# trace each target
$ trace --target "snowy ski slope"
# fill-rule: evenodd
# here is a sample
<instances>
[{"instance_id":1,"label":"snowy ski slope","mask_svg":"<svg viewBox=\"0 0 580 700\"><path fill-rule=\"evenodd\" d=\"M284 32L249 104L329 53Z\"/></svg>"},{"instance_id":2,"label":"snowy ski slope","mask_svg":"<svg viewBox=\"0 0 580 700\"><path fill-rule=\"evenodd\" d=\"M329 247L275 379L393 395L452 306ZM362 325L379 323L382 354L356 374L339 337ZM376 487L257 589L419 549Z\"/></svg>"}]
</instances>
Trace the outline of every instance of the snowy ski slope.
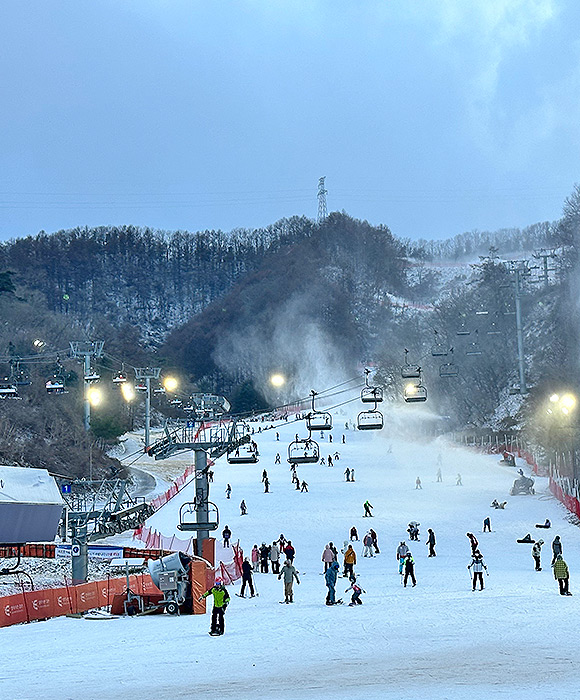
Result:
<instances>
[{"instance_id":1,"label":"snowy ski slope","mask_svg":"<svg viewBox=\"0 0 580 700\"><path fill-rule=\"evenodd\" d=\"M226 615L226 634L220 638L208 637L209 616L158 616L97 621L63 619L2 629L0 696L9 700L116 700L132 698L190 698L379 700L516 698L521 699L578 698L577 612L580 601L580 530L566 520L566 511L548 494L546 480L536 479L537 496L508 496L517 470L498 464L498 456L484 456L437 442L428 444L397 437L387 428L379 433L343 431L344 417L335 417L334 441L319 440L323 456L338 450L341 456L334 469L318 465L297 466L298 476L308 482L309 493L299 493L291 484L285 449L297 430L297 424L282 425L278 443L272 430L256 436L262 457L257 465L228 465L224 457L217 462L210 497L220 507L221 529L228 524L248 555L253 544L270 543L282 533L295 544L302 585L295 587L295 605L279 605L284 587L272 574L256 576L259 598L241 599L233 595L240 585L230 587L232 600ZM359 582L367 592L360 607L326 606L321 554L329 540L341 548L354 524L361 538L370 525L378 532L381 555L362 559L362 543L356 543ZM411 547L416 562L417 588L402 588L394 554L410 520L421 522L421 541ZM550 566L550 544L556 533L562 535L564 557L570 566L572 598L559 596ZM471 557L466 531L475 532L489 569L484 592L472 592L467 567ZM147 522L166 535L176 534L178 505L193 498L192 485ZM541 572L535 572L529 546L515 542L528 532L545 540ZM437 558L428 558L424 534L432 526L437 538ZM436 483L437 453L443 454L443 483ZM272 492L264 495L260 473L267 468ZM372 502L375 518L362 518L364 500ZM346 483L343 472L347 466L356 470L356 483ZM490 509L492 499L509 500L505 511ZM482 520L489 514L494 532L482 534ZM533 524L551 519L552 530L537 530ZM248 506L248 516L238 515L242 497ZM347 583L340 577L336 590L342 595ZM229 502L224 494L228 481L233 489ZM274 466L275 452L281 452L282 464ZM422 479L423 490L414 489L417 475ZM459 471L464 485L454 485ZM348 443L339 444L344 432Z\"/></svg>"}]
</instances>

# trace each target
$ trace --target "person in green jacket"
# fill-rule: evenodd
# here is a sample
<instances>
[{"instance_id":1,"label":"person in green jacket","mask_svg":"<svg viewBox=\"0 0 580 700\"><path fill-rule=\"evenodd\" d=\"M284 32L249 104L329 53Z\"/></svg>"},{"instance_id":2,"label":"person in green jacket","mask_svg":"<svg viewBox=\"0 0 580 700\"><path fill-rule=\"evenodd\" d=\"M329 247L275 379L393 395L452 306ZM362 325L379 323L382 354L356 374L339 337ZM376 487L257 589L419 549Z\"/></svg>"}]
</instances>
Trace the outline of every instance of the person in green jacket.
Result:
<instances>
[{"instance_id":1,"label":"person in green jacket","mask_svg":"<svg viewBox=\"0 0 580 700\"><path fill-rule=\"evenodd\" d=\"M569 569L561 554L558 554L553 566L554 574L554 578L558 581L559 587L559 591L561 595L572 595L569 591Z\"/></svg>"},{"instance_id":2,"label":"person in green jacket","mask_svg":"<svg viewBox=\"0 0 580 700\"><path fill-rule=\"evenodd\" d=\"M209 634L213 636L218 636L223 634L225 630L225 622L224 617L227 606L230 600L230 596L221 579L216 579L213 587L200 596L199 601L208 597L210 594L213 595L213 605L211 622L211 626Z\"/></svg>"}]
</instances>

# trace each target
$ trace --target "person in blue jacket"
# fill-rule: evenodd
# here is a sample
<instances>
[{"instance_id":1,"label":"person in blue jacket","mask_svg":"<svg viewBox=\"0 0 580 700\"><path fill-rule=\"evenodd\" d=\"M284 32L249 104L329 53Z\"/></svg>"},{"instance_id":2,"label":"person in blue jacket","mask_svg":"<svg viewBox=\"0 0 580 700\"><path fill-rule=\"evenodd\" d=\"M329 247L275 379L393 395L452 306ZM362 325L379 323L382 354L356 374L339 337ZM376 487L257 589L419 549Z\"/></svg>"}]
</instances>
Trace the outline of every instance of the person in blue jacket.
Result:
<instances>
[{"instance_id":1,"label":"person in blue jacket","mask_svg":"<svg viewBox=\"0 0 580 700\"><path fill-rule=\"evenodd\" d=\"M338 562L334 561L331 565L327 570L325 576L326 585L328 589L328 593L326 599L326 605L334 605L336 602L335 593L335 589L339 568L340 568Z\"/></svg>"}]
</instances>

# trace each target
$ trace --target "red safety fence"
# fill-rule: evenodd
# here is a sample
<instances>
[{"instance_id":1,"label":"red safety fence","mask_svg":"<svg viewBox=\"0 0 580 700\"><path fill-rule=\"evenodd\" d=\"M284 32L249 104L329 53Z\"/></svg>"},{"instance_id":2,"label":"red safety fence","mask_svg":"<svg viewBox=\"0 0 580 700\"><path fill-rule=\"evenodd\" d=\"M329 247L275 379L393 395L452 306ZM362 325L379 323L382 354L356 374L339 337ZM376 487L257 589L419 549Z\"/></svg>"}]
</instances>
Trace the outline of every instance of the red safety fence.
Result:
<instances>
[{"instance_id":1,"label":"red safety fence","mask_svg":"<svg viewBox=\"0 0 580 700\"><path fill-rule=\"evenodd\" d=\"M123 547L123 558L134 558L157 559L172 553L177 550L171 549L147 548L141 549L133 547ZM29 544L21 547L21 557L55 558L56 544ZM0 548L0 558L14 558L18 556L18 546L4 546Z\"/></svg>"}]
</instances>

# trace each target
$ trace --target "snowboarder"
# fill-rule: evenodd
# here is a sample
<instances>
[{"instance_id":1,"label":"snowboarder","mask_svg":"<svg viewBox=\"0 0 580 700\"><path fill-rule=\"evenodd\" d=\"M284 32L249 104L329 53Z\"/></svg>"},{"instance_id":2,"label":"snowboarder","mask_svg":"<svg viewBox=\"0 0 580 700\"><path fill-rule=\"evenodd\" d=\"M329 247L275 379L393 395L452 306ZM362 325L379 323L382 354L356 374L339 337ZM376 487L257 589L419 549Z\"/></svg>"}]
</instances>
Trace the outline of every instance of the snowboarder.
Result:
<instances>
[{"instance_id":1,"label":"snowboarder","mask_svg":"<svg viewBox=\"0 0 580 700\"><path fill-rule=\"evenodd\" d=\"M354 540L358 541L358 534L357 530L355 526L352 526L350 530L350 537L349 537L351 541L355 541Z\"/></svg>"},{"instance_id":2,"label":"snowboarder","mask_svg":"<svg viewBox=\"0 0 580 700\"><path fill-rule=\"evenodd\" d=\"M408 526L407 531L409 535L411 541L419 541L419 524L415 521L411 521Z\"/></svg>"},{"instance_id":3,"label":"snowboarder","mask_svg":"<svg viewBox=\"0 0 580 700\"><path fill-rule=\"evenodd\" d=\"M209 634L213 636L218 636L223 634L225 630L225 622L224 617L230 597L221 579L217 578L214 583L214 586L207 591L198 598L199 601L206 598L211 594L213 597L213 605L211 621L211 626Z\"/></svg>"},{"instance_id":4,"label":"snowboarder","mask_svg":"<svg viewBox=\"0 0 580 700\"><path fill-rule=\"evenodd\" d=\"M279 441L280 440L280 436L278 432L276 432L276 441Z\"/></svg>"},{"instance_id":5,"label":"snowboarder","mask_svg":"<svg viewBox=\"0 0 580 700\"><path fill-rule=\"evenodd\" d=\"M472 557L478 548L478 541L474 534L469 532L465 534L469 539L472 552Z\"/></svg>"},{"instance_id":6,"label":"snowboarder","mask_svg":"<svg viewBox=\"0 0 580 700\"><path fill-rule=\"evenodd\" d=\"M427 529L429 534L425 544L429 547L429 557L436 557L435 547L436 541L434 531L430 528Z\"/></svg>"},{"instance_id":7,"label":"snowboarder","mask_svg":"<svg viewBox=\"0 0 580 700\"><path fill-rule=\"evenodd\" d=\"M373 557L372 537L368 531L363 538L363 546L364 544L363 555L365 557Z\"/></svg>"},{"instance_id":8,"label":"snowboarder","mask_svg":"<svg viewBox=\"0 0 580 700\"><path fill-rule=\"evenodd\" d=\"M301 492L308 492L308 486L307 481L306 483L304 479L302 482L301 488Z\"/></svg>"},{"instance_id":9,"label":"snowboarder","mask_svg":"<svg viewBox=\"0 0 580 700\"><path fill-rule=\"evenodd\" d=\"M208 472L208 481L209 483L213 483L213 480L214 472L210 470Z\"/></svg>"},{"instance_id":10,"label":"snowboarder","mask_svg":"<svg viewBox=\"0 0 580 700\"><path fill-rule=\"evenodd\" d=\"M373 548L376 554L380 554L380 551L378 545L378 537L376 532L372 529L371 530L370 528L369 533L371 535Z\"/></svg>"},{"instance_id":11,"label":"snowboarder","mask_svg":"<svg viewBox=\"0 0 580 700\"><path fill-rule=\"evenodd\" d=\"M416 479L416 489L422 489L421 481L419 475Z\"/></svg>"},{"instance_id":12,"label":"snowboarder","mask_svg":"<svg viewBox=\"0 0 580 700\"><path fill-rule=\"evenodd\" d=\"M240 504L240 508L241 514L242 516L247 514L247 508L245 502L245 500L242 500Z\"/></svg>"},{"instance_id":13,"label":"snowboarder","mask_svg":"<svg viewBox=\"0 0 580 700\"><path fill-rule=\"evenodd\" d=\"M244 593L245 593L246 584L248 584L250 592L250 597L254 597L255 594L254 589L252 577L252 566L247 556L242 563L242 585L240 593L240 597L245 597Z\"/></svg>"},{"instance_id":14,"label":"snowboarder","mask_svg":"<svg viewBox=\"0 0 580 700\"><path fill-rule=\"evenodd\" d=\"M326 605L333 605L337 603L335 596L335 587L337 579L339 568L338 562L334 561L326 571L325 576L325 580L328 591L326 599Z\"/></svg>"},{"instance_id":15,"label":"snowboarder","mask_svg":"<svg viewBox=\"0 0 580 700\"><path fill-rule=\"evenodd\" d=\"M350 469L347 467L345 470L344 475L345 473L345 479L348 483L350 480Z\"/></svg>"},{"instance_id":16,"label":"snowboarder","mask_svg":"<svg viewBox=\"0 0 580 700\"><path fill-rule=\"evenodd\" d=\"M344 566L343 577L349 577L354 574L354 565L356 565L356 553L351 544L349 544L344 554Z\"/></svg>"},{"instance_id":17,"label":"snowboarder","mask_svg":"<svg viewBox=\"0 0 580 700\"><path fill-rule=\"evenodd\" d=\"M328 455L327 461L328 467L333 467L334 465L332 460L332 456L330 455Z\"/></svg>"},{"instance_id":18,"label":"snowboarder","mask_svg":"<svg viewBox=\"0 0 580 700\"><path fill-rule=\"evenodd\" d=\"M324 564L324 572L326 572L331 565L336 559L334 553L331 548L329 544L327 544L322 554L322 561Z\"/></svg>"},{"instance_id":19,"label":"snowboarder","mask_svg":"<svg viewBox=\"0 0 580 700\"><path fill-rule=\"evenodd\" d=\"M332 443L333 439L333 437L331 433L329 433L329 443Z\"/></svg>"},{"instance_id":20,"label":"snowboarder","mask_svg":"<svg viewBox=\"0 0 580 700\"><path fill-rule=\"evenodd\" d=\"M296 490L300 490L300 481L298 477L296 475L293 479L293 483L295 483L295 488Z\"/></svg>"},{"instance_id":21,"label":"snowboarder","mask_svg":"<svg viewBox=\"0 0 580 700\"><path fill-rule=\"evenodd\" d=\"M253 567L253 572L258 572L259 568L259 564L260 558L259 552L257 544L255 544L251 552L251 559Z\"/></svg>"},{"instance_id":22,"label":"snowboarder","mask_svg":"<svg viewBox=\"0 0 580 700\"><path fill-rule=\"evenodd\" d=\"M558 582L560 595L572 595L569 591L569 569L561 554L558 554L554 565L554 577Z\"/></svg>"},{"instance_id":23,"label":"snowboarder","mask_svg":"<svg viewBox=\"0 0 580 700\"><path fill-rule=\"evenodd\" d=\"M351 482L354 482L355 480L355 472L354 468L351 468Z\"/></svg>"},{"instance_id":24,"label":"snowboarder","mask_svg":"<svg viewBox=\"0 0 580 700\"><path fill-rule=\"evenodd\" d=\"M483 520L483 532L491 532L491 524L490 519L491 518L487 517Z\"/></svg>"},{"instance_id":25,"label":"snowboarder","mask_svg":"<svg viewBox=\"0 0 580 700\"><path fill-rule=\"evenodd\" d=\"M480 552L476 549L473 554L471 563L467 567L471 574L471 569L473 566L473 571L472 590L475 591L478 579L480 583L480 590L484 590L483 574L483 570L487 571L487 567Z\"/></svg>"},{"instance_id":26,"label":"snowboarder","mask_svg":"<svg viewBox=\"0 0 580 700\"><path fill-rule=\"evenodd\" d=\"M267 470L265 468L262 473L262 482L266 481L268 478Z\"/></svg>"},{"instance_id":27,"label":"snowboarder","mask_svg":"<svg viewBox=\"0 0 580 700\"><path fill-rule=\"evenodd\" d=\"M228 483L225 491L227 500L228 499L230 499L232 489L230 484Z\"/></svg>"},{"instance_id":28,"label":"snowboarder","mask_svg":"<svg viewBox=\"0 0 580 700\"><path fill-rule=\"evenodd\" d=\"M345 594L350 590L354 591L353 592L351 597L351 601L348 606L354 606L362 604L362 600L360 598L361 593L366 593L366 591L356 584L356 579L351 581L351 586L345 590Z\"/></svg>"},{"instance_id":29,"label":"snowboarder","mask_svg":"<svg viewBox=\"0 0 580 700\"><path fill-rule=\"evenodd\" d=\"M293 603L293 583L295 579L298 585L300 582L297 571L293 565L291 560L287 559L278 575L278 581L283 577L284 581L284 585L285 603Z\"/></svg>"},{"instance_id":30,"label":"snowboarder","mask_svg":"<svg viewBox=\"0 0 580 700\"><path fill-rule=\"evenodd\" d=\"M281 457L279 453L277 453L275 457L275 464L281 464Z\"/></svg>"},{"instance_id":31,"label":"snowboarder","mask_svg":"<svg viewBox=\"0 0 580 700\"><path fill-rule=\"evenodd\" d=\"M404 564L404 579L403 584L406 588L408 579L410 577L412 581L412 586L415 587L416 585L416 581L414 571L414 561L412 557L411 552L408 552L405 557Z\"/></svg>"},{"instance_id":32,"label":"snowboarder","mask_svg":"<svg viewBox=\"0 0 580 700\"><path fill-rule=\"evenodd\" d=\"M536 524L535 527L537 528L541 528L548 529L551 527L551 523L549 519L546 519L544 524Z\"/></svg>"},{"instance_id":33,"label":"snowboarder","mask_svg":"<svg viewBox=\"0 0 580 700\"><path fill-rule=\"evenodd\" d=\"M457 474L456 485L458 486L462 485L462 481L461 474L459 473Z\"/></svg>"},{"instance_id":34,"label":"snowboarder","mask_svg":"<svg viewBox=\"0 0 580 700\"><path fill-rule=\"evenodd\" d=\"M279 568L280 550L276 542L273 542L270 548L269 558L270 558L272 569L272 573L277 575L279 572Z\"/></svg>"},{"instance_id":35,"label":"snowboarder","mask_svg":"<svg viewBox=\"0 0 580 700\"><path fill-rule=\"evenodd\" d=\"M292 541L288 540L286 545L283 550L286 557L290 562L292 564L295 556L295 549L292 545Z\"/></svg>"},{"instance_id":36,"label":"snowboarder","mask_svg":"<svg viewBox=\"0 0 580 700\"><path fill-rule=\"evenodd\" d=\"M541 564L541 548L544 542L541 538L533 545L532 550L532 556L534 560L535 564L535 571L542 571Z\"/></svg>"},{"instance_id":37,"label":"snowboarder","mask_svg":"<svg viewBox=\"0 0 580 700\"><path fill-rule=\"evenodd\" d=\"M399 563L399 573L401 576L403 572L403 568L406 556L409 551L409 549L405 542L406 541L401 541L397 549L396 553L396 557Z\"/></svg>"},{"instance_id":38,"label":"snowboarder","mask_svg":"<svg viewBox=\"0 0 580 700\"><path fill-rule=\"evenodd\" d=\"M229 525L226 525L222 533L224 547L228 547L230 546L229 542L231 537L231 531L228 526Z\"/></svg>"},{"instance_id":39,"label":"snowboarder","mask_svg":"<svg viewBox=\"0 0 580 700\"><path fill-rule=\"evenodd\" d=\"M268 573L269 569L269 559L270 549L268 545L263 542L260 548L260 573Z\"/></svg>"},{"instance_id":40,"label":"snowboarder","mask_svg":"<svg viewBox=\"0 0 580 700\"><path fill-rule=\"evenodd\" d=\"M442 474L440 466L437 471L436 478L437 482L442 482Z\"/></svg>"},{"instance_id":41,"label":"snowboarder","mask_svg":"<svg viewBox=\"0 0 580 700\"><path fill-rule=\"evenodd\" d=\"M346 439L344 433L342 436L342 444L345 444L346 443Z\"/></svg>"},{"instance_id":42,"label":"snowboarder","mask_svg":"<svg viewBox=\"0 0 580 700\"><path fill-rule=\"evenodd\" d=\"M270 493L269 488L270 482L268 478L266 476L266 478L264 481L264 493Z\"/></svg>"},{"instance_id":43,"label":"snowboarder","mask_svg":"<svg viewBox=\"0 0 580 700\"><path fill-rule=\"evenodd\" d=\"M364 509L364 513L363 517L373 517L371 511L373 507L367 499L363 505Z\"/></svg>"},{"instance_id":44,"label":"snowboarder","mask_svg":"<svg viewBox=\"0 0 580 700\"><path fill-rule=\"evenodd\" d=\"M552 567L556 560L558 555L562 555L562 544L559 535L556 535L552 543L552 549L553 555L551 563Z\"/></svg>"}]
</instances>

